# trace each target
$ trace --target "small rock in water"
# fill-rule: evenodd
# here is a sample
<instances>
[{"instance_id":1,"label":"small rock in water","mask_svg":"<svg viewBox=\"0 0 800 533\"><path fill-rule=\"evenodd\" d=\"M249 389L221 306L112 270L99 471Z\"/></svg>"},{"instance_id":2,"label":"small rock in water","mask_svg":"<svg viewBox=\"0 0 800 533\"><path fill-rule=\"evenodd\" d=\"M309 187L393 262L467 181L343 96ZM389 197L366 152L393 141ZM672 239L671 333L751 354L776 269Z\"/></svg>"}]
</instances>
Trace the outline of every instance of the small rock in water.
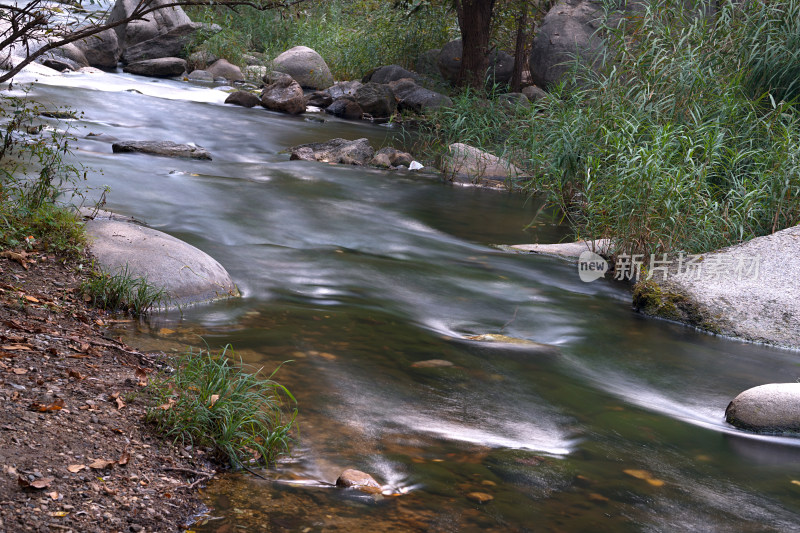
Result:
<instances>
[{"instance_id":1,"label":"small rock in water","mask_svg":"<svg viewBox=\"0 0 800 533\"><path fill-rule=\"evenodd\" d=\"M430 359L432 360L419 361L412 364L412 368L442 368L455 366L452 362L444 360L438 359Z\"/></svg>"},{"instance_id":2,"label":"small rock in water","mask_svg":"<svg viewBox=\"0 0 800 533\"><path fill-rule=\"evenodd\" d=\"M374 494L378 494L382 492L382 487L369 474L353 469L348 469L343 471L336 481L336 487L353 488L365 493Z\"/></svg>"},{"instance_id":3,"label":"small rock in water","mask_svg":"<svg viewBox=\"0 0 800 533\"><path fill-rule=\"evenodd\" d=\"M204 148L191 144L179 144L169 141L127 141L112 144L112 151L115 153L126 153L135 152L172 157L178 157L195 159L212 160L210 153Z\"/></svg>"},{"instance_id":4,"label":"small rock in water","mask_svg":"<svg viewBox=\"0 0 800 533\"><path fill-rule=\"evenodd\" d=\"M486 493L478 492L471 492L465 496L470 500L482 504L487 503L493 500L495 498L491 495Z\"/></svg>"}]
</instances>

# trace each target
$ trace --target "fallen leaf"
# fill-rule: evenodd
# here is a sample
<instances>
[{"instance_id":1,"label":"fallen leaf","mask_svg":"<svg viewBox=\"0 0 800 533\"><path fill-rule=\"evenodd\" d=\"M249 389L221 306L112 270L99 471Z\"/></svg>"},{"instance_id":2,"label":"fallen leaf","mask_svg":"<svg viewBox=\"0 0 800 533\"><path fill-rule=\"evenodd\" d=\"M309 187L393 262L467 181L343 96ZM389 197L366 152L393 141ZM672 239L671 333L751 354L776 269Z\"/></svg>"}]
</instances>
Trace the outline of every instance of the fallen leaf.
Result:
<instances>
[{"instance_id":1,"label":"fallen leaf","mask_svg":"<svg viewBox=\"0 0 800 533\"><path fill-rule=\"evenodd\" d=\"M37 402L32 403L29 408L34 411L41 412L50 412L62 410L64 406L64 400L60 398L56 398L51 404L47 405L42 404Z\"/></svg>"},{"instance_id":2,"label":"fallen leaf","mask_svg":"<svg viewBox=\"0 0 800 533\"><path fill-rule=\"evenodd\" d=\"M40 303L40 300L32 296L28 295L23 295L24 299L32 303Z\"/></svg>"},{"instance_id":3,"label":"fallen leaf","mask_svg":"<svg viewBox=\"0 0 800 533\"><path fill-rule=\"evenodd\" d=\"M50 516L55 517L64 517L70 514L69 513L68 511L55 511L57 512L52 512L51 511Z\"/></svg>"},{"instance_id":4,"label":"fallen leaf","mask_svg":"<svg viewBox=\"0 0 800 533\"><path fill-rule=\"evenodd\" d=\"M157 408L163 410L168 410L172 408L175 404L176 403L174 399L170 398L166 403L158 406Z\"/></svg>"},{"instance_id":5,"label":"fallen leaf","mask_svg":"<svg viewBox=\"0 0 800 533\"><path fill-rule=\"evenodd\" d=\"M88 465L91 468L100 470L112 467L117 461L112 461L100 459L96 459Z\"/></svg>"},{"instance_id":6,"label":"fallen leaf","mask_svg":"<svg viewBox=\"0 0 800 533\"><path fill-rule=\"evenodd\" d=\"M117 409L120 410L124 408L126 404L124 402L121 397L117 397L115 400L117 405Z\"/></svg>"},{"instance_id":7,"label":"fallen leaf","mask_svg":"<svg viewBox=\"0 0 800 533\"><path fill-rule=\"evenodd\" d=\"M148 381L147 380L147 373L141 367L137 367L134 374L135 377L138 381L138 385L143 387L147 385Z\"/></svg>"},{"instance_id":8,"label":"fallen leaf","mask_svg":"<svg viewBox=\"0 0 800 533\"><path fill-rule=\"evenodd\" d=\"M28 370L23 368L13 368L12 371L14 374L21 375L27 374Z\"/></svg>"},{"instance_id":9,"label":"fallen leaf","mask_svg":"<svg viewBox=\"0 0 800 533\"><path fill-rule=\"evenodd\" d=\"M68 369L67 373L69 378L70 377L75 378L78 380L80 380L84 379L84 375L83 377L77 370L72 369Z\"/></svg>"},{"instance_id":10,"label":"fallen leaf","mask_svg":"<svg viewBox=\"0 0 800 533\"><path fill-rule=\"evenodd\" d=\"M159 334L162 335L170 335L175 333L175 330L174 330L167 328L162 328L159 330Z\"/></svg>"},{"instance_id":11,"label":"fallen leaf","mask_svg":"<svg viewBox=\"0 0 800 533\"><path fill-rule=\"evenodd\" d=\"M664 481L654 478L651 473L645 470L627 469L623 471L624 473L635 478L640 479L645 481L649 484L653 486L659 487L664 485L666 483Z\"/></svg>"},{"instance_id":12,"label":"fallen leaf","mask_svg":"<svg viewBox=\"0 0 800 533\"><path fill-rule=\"evenodd\" d=\"M220 396L218 394L214 394L209 397L209 406L207 407L213 407L216 402L218 401Z\"/></svg>"},{"instance_id":13,"label":"fallen leaf","mask_svg":"<svg viewBox=\"0 0 800 533\"><path fill-rule=\"evenodd\" d=\"M11 251L4 251L0 253L0 257L4 257L18 262L27 271L28 267L27 263L31 261L27 259L28 255L27 253L23 251L19 253Z\"/></svg>"},{"instance_id":14,"label":"fallen leaf","mask_svg":"<svg viewBox=\"0 0 800 533\"><path fill-rule=\"evenodd\" d=\"M130 455L126 448L127 450L123 451L118 461L117 462L118 465L122 466L126 465L129 461L130 459Z\"/></svg>"},{"instance_id":15,"label":"fallen leaf","mask_svg":"<svg viewBox=\"0 0 800 533\"><path fill-rule=\"evenodd\" d=\"M74 464L76 465L69 465L67 468L68 471L72 473L76 473L87 468L86 465L78 464Z\"/></svg>"},{"instance_id":16,"label":"fallen leaf","mask_svg":"<svg viewBox=\"0 0 800 533\"><path fill-rule=\"evenodd\" d=\"M46 493L46 495L55 501L59 499L60 495L57 491L53 491L53 492Z\"/></svg>"},{"instance_id":17,"label":"fallen leaf","mask_svg":"<svg viewBox=\"0 0 800 533\"><path fill-rule=\"evenodd\" d=\"M41 489L48 488L55 478L51 477L36 479L31 482L19 475L18 479L18 483L22 488L26 488Z\"/></svg>"}]
</instances>

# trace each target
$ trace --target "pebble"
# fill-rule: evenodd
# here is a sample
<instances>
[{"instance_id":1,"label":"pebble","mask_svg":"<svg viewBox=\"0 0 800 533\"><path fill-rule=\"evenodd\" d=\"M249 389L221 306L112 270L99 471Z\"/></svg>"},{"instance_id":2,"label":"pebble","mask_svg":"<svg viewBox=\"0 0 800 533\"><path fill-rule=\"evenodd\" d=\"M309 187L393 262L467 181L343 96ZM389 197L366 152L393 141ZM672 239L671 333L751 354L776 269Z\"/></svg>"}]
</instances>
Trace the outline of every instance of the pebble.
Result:
<instances>
[{"instance_id":1,"label":"pebble","mask_svg":"<svg viewBox=\"0 0 800 533\"><path fill-rule=\"evenodd\" d=\"M495 498L491 495L486 493L478 492L473 492L466 495L467 499L482 504L487 503L493 500Z\"/></svg>"}]
</instances>

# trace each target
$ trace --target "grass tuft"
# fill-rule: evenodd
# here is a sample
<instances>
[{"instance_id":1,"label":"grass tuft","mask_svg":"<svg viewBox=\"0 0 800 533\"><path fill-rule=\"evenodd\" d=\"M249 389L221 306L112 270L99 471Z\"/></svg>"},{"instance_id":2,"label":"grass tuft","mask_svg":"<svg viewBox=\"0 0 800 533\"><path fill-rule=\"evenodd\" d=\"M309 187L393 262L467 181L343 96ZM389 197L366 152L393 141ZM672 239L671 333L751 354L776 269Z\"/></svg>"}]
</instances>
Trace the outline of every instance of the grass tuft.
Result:
<instances>
[{"instance_id":1,"label":"grass tuft","mask_svg":"<svg viewBox=\"0 0 800 533\"><path fill-rule=\"evenodd\" d=\"M179 359L175 373L161 380L152 382L150 386L156 401L156 406L149 409L146 418L162 433L184 444L210 448L219 459L228 461L234 469L253 464L268 465L281 455L289 452L292 441L291 431L297 414L296 408L287 413L283 406L285 402L297 403L288 389L273 380L276 370L266 378L260 377L259 372L249 373L233 364L229 358L233 353L230 346L226 346L218 355L209 351L189 352Z\"/></svg>"},{"instance_id":2,"label":"grass tuft","mask_svg":"<svg viewBox=\"0 0 800 533\"><path fill-rule=\"evenodd\" d=\"M130 274L127 265L114 274L95 271L90 273L88 277L81 285L81 292L91 301L92 305L106 310L127 312L135 316L141 316L146 314L153 308L169 302L164 289L152 285L148 282L146 277L134 277Z\"/></svg>"}]
</instances>

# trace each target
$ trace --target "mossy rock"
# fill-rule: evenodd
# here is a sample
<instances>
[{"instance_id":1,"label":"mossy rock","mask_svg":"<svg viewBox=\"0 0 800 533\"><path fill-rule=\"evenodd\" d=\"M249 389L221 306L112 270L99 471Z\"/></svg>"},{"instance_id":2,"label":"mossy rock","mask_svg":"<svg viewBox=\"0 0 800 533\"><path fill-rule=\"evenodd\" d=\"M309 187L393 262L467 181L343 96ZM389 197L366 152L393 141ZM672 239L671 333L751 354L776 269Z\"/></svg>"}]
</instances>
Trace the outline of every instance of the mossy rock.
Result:
<instances>
[{"instance_id":1,"label":"mossy rock","mask_svg":"<svg viewBox=\"0 0 800 533\"><path fill-rule=\"evenodd\" d=\"M652 280L641 280L634 285L632 304L635 310L646 315L682 322L715 333L721 333L721 328L717 322L703 306L694 301L682 291L666 283L660 284Z\"/></svg>"}]
</instances>

